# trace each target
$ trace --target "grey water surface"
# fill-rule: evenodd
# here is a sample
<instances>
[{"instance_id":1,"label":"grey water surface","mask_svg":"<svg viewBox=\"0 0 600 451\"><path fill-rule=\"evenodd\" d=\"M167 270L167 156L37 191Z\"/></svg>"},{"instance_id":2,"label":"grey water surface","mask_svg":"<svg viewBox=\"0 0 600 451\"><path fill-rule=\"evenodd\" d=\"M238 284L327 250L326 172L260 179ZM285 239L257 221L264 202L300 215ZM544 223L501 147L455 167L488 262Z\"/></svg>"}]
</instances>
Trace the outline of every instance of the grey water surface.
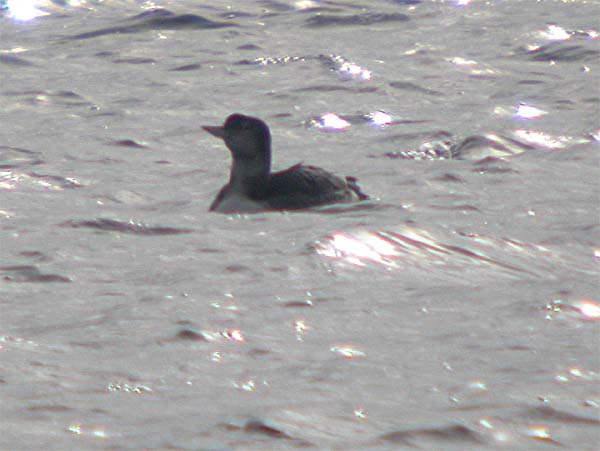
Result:
<instances>
[{"instance_id":1,"label":"grey water surface","mask_svg":"<svg viewBox=\"0 0 600 451\"><path fill-rule=\"evenodd\" d=\"M389 450L593 450L600 445L600 48L599 1L265 1L3 0L0 6L0 449ZM219 124L233 111L259 116L272 127L275 168L281 169L301 161L356 178L372 200L355 206L336 206L310 211L227 216L206 211L229 174L229 151L200 127Z\"/></svg>"}]
</instances>

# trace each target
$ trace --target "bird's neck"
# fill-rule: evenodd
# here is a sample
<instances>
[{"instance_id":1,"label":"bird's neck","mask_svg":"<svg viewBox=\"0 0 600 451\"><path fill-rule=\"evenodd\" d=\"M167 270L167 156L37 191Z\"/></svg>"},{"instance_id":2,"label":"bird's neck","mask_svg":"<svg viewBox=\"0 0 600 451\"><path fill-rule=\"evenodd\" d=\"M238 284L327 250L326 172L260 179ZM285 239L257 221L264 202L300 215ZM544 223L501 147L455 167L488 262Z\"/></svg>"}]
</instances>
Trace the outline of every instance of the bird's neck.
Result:
<instances>
[{"instance_id":1,"label":"bird's neck","mask_svg":"<svg viewBox=\"0 0 600 451\"><path fill-rule=\"evenodd\" d=\"M239 158L234 158L232 164L229 184L234 190L243 194L253 199L260 199L266 192L268 187L270 172L270 157L258 157L253 159Z\"/></svg>"}]
</instances>

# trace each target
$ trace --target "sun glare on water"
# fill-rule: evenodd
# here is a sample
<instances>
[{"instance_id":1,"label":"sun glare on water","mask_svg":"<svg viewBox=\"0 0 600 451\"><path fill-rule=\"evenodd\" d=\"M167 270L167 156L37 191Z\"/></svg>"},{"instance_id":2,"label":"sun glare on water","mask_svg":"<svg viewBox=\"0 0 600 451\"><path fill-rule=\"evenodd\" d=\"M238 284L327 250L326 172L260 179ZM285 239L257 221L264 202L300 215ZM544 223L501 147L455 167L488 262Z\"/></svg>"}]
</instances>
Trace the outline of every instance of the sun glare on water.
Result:
<instances>
[{"instance_id":1,"label":"sun glare on water","mask_svg":"<svg viewBox=\"0 0 600 451\"><path fill-rule=\"evenodd\" d=\"M38 17L48 15L48 13L37 8L42 3L38 0L5 0L5 7L8 11L8 16L17 21L28 21Z\"/></svg>"}]
</instances>

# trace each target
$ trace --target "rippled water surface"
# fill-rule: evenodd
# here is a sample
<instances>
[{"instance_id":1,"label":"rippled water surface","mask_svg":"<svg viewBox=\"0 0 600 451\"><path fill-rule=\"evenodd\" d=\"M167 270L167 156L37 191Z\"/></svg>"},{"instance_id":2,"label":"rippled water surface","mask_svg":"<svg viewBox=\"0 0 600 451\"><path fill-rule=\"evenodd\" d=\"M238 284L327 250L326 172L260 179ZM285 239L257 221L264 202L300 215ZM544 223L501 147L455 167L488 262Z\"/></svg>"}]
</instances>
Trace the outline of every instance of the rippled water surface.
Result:
<instances>
[{"instance_id":1,"label":"rippled water surface","mask_svg":"<svg viewBox=\"0 0 600 451\"><path fill-rule=\"evenodd\" d=\"M596 449L600 440L600 339L599 2L591 1L190 1L46 1L4 0L0 2L0 247L1 449L200 449L205 450ZM272 127L276 169L302 161L355 177L373 200L358 206L335 206L314 211L233 216L206 212L229 173L229 152L199 126L219 123L236 110L261 117Z\"/></svg>"}]
</instances>

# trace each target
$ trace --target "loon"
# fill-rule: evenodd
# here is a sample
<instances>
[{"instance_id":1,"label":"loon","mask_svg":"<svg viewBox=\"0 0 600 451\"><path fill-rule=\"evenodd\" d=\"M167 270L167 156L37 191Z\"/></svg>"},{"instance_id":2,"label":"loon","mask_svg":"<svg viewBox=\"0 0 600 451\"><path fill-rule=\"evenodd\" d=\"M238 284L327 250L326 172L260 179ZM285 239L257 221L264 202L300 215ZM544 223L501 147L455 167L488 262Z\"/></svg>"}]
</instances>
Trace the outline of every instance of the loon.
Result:
<instances>
[{"instance_id":1,"label":"loon","mask_svg":"<svg viewBox=\"0 0 600 451\"><path fill-rule=\"evenodd\" d=\"M350 203L370 198L360 190L355 177L340 178L321 168L300 163L280 172L271 173L271 138L268 126L260 119L236 113L229 116L223 126L203 126L204 131L224 140L232 155L232 162L229 183L222 188L208 210L223 213L237 213L260 212L278 210L295 210L336 203Z\"/></svg>"}]
</instances>

